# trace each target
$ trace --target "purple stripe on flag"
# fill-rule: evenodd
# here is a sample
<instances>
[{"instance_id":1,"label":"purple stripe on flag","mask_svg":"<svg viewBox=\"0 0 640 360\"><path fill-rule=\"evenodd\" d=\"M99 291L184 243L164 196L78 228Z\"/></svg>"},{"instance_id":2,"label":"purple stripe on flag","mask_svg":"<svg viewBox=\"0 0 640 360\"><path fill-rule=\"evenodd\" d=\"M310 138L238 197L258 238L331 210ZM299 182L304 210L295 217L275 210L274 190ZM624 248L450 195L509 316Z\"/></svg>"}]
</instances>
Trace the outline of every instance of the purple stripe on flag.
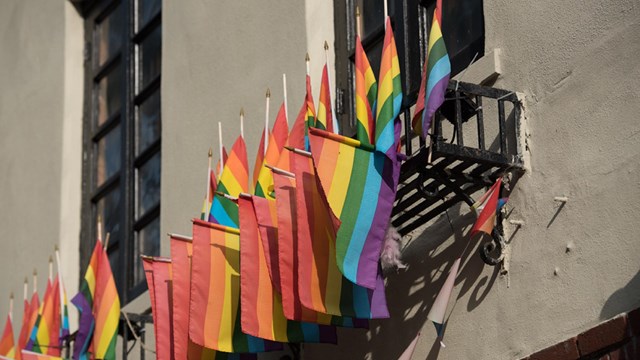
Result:
<instances>
[{"instance_id":1,"label":"purple stripe on flag","mask_svg":"<svg viewBox=\"0 0 640 360\"><path fill-rule=\"evenodd\" d=\"M379 266L377 273L376 286L376 290L369 290L371 307L371 318L389 318L390 315L388 309L386 300L384 284L384 280L382 276L382 271Z\"/></svg>"},{"instance_id":2,"label":"purple stripe on flag","mask_svg":"<svg viewBox=\"0 0 640 360\"><path fill-rule=\"evenodd\" d=\"M92 309L83 293L77 293L71 301L72 304L77 307L80 315L78 331L75 338L73 356L73 360L86 359L89 345L90 344L95 323L94 317L92 313Z\"/></svg>"},{"instance_id":3,"label":"purple stripe on flag","mask_svg":"<svg viewBox=\"0 0 640 360\"><path fill-rule=\"evenodd\" d=\"M448 75L441 79L432 89L431 96L426 99L427 100L423 114L422 123L422 134L423 138L427 138L433 116L438 109L444 101L445 93L447 89L449 81L449 75Z\"/></svg>"}]
</instances>

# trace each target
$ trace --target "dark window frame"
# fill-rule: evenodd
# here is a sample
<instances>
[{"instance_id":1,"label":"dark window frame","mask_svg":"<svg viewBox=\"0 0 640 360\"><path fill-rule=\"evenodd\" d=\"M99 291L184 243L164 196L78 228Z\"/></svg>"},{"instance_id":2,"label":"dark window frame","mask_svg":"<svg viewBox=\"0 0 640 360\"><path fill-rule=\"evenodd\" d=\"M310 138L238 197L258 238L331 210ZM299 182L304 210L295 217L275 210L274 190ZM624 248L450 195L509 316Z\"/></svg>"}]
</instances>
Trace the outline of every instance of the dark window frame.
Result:
<instances>
[{"instance_id":1,"label":"dark window frame","mask_svg":"<svg viewBox=\"0 0 640 360\"><path fill-rule=\"evenodd\" d=\"M120 226L119 235L110 238L107 251L110 255L116 252L117 260L113 267L121 303L126 304L144 292L147 288L145 280L134 283L134 273L136 269L135 248L140 230L160 217L160 200L141 214L137 214L139 169L156 155L161 156L161 130L157 133L157 138L138 154L137 150L138 138L138 106L155 94L160 95L161 74L151 79L142 87L140 79L140 71L136 71L140 44L156 29L162 26L162 8L137 29L137 0L98 0L85 4L81 11L85 19L84 83L82 192L80 258L80 279L84 276L97 236L97 202L111 191L119 191L120 201L118 220ZM107 17L119 6L122 13L122 23L124 27L120 49L112 52L103 64L98 64L98 49L95 29L98 23ZM120 169L98 185L96 176L97 142L118 126L120 127ZM102 124L97 124L97 85L100 80L114 71L119 66L121 71L120 108L108 115ZM161 129L161 113L158 105L158 125Z\"/></svg>"},{"instance_id":2,"label":"dark window frame","mask_svg":"<svg viewBox=\"0 0 640 360\"><path fill-rule=\"evenodd\" d=\"M388 0L388 10L394 32L397 50L399 56L403 90L404 95L401 114L408 118L408 109L415 104L421 81L421 71L424 61L428 39L428 33L431 23L436 0ZM336 115L345 135L350 136L355 135L355 117L353 80L354 76L355 44L355 13L356 3L375 0L334 0L335 47L336 101ZM484 14L479 14L482 24L482 31L474 40L472 50L467 51L457 57L452 57L452 77L471 64L470 60L477 51L476 61L484 55ZM368 36L363 35L362 41L364 50L371 59L370 51L384 40L384 23L380 23ZM374 73L377 80L378 70L371 60ZM447 7L447 2L443 1L443 7Z\"/></svg>"}]
</instances>

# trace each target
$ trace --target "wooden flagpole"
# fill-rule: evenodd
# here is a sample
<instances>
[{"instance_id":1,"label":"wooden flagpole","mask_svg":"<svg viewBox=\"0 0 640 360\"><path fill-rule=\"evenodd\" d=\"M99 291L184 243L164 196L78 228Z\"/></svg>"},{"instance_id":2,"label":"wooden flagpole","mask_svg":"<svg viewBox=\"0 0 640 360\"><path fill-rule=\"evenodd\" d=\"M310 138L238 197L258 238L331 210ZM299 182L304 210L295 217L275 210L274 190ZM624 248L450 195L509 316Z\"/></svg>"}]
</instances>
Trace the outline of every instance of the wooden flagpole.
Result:
<instances>
[{"instance_id":1,"label":"wooden flagpole","mask_svg":"<svg viewBox=\"0 0 640 360\"><path fill-rule=\"evenodd\" d=\"M244 139L244 110L245 109L241 108L240 113L240 134L243 139Z\"/></svg>"},{"instance_id":2,"label":"wooden flagpole","mask_svg":"<svg viewBox=\"0 0 640 360\"><path fill-rule=\"evenodd\" d=\"M288 124L289 117L288 114L288 110L287 91L287 87L286 74L283 73L282 79L283 81L283 94L284 102L285 116Z\"/></svg>"},{"instance_id":3,"label":"wooden flagpole","mask_svg":"<svg viewBox=\"0 0 640 360\"><path fill-rule=\"evenodd\" d=\"M269 138L268 133L269 135L269 118L270 102L270 98L271 94L269 88L267 88L266 95L266 104L265 119L264 140L264 147L263 151L265 156L266 156Z\"/></svg>"},{"instance_id":4,"label":"wooden flagpole","mask_svg":"<svg viewBox=\"0 0 640 360\"><path fill-rule=\"evenodd\" d=\"M223 147L222 137L222 133L221 122L218 122L218 130L219 150L219 158L221 166L220 170L220 174L217 175L220 176L224 167Z\"/></svg>"}]
</instances>

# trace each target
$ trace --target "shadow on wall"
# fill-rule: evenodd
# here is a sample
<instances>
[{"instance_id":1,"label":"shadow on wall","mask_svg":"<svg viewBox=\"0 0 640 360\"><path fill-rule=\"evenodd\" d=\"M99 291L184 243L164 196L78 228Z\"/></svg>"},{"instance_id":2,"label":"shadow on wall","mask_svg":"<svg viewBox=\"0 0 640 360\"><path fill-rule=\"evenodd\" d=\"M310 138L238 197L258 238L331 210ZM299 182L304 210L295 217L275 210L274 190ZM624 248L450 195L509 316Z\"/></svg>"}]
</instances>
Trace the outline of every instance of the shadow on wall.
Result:
<instances>
[{"instance_id":1,"label":"shadow on wall","mask_svg":"<svg viewBox=\"0 0 640 360\"><path fill-rule=\"evenodd\" d=\"M304 359L311 359L397 359L421 329L423 333L421 342L435 337L435 329L426 317L456 258L462 256L461 268L453 294L457 298L450 303L448 314L453 306L455 311L472 311L480 305L493 286L498 276L499 267L495 267L491 275L480 278L485 265L478 255L477 248L482 242L475 240L469 245L467 234L476 218L466 204L460 203L447 210L453 223L453 242L451 238L451 227L444 213L431 224L426 231L410 241L403 251L403 260L410 268L386 274L386 292L389 310L391 315L390 319L376 320L371 321L369 332L359 329L339 329L339 346L321 344L305 344ZM438 359L440 348L439 340L434 340L427 359ZM467 304L457 303L457 300L471 291L470 299Z\"/></svg>"},{"instance_id":2,"label":"shadow on wall","mask_svg":"<svg viewBox=\"0 0 640 360\"><path fill-rule=\"evenodd\" d=\"M640 307L640 271L627 283L627 285L617 290L608 298L603 307L600 314L600 320L604 321L612 318L621 313L629 311Z\"/></svg>"}]
</instances>

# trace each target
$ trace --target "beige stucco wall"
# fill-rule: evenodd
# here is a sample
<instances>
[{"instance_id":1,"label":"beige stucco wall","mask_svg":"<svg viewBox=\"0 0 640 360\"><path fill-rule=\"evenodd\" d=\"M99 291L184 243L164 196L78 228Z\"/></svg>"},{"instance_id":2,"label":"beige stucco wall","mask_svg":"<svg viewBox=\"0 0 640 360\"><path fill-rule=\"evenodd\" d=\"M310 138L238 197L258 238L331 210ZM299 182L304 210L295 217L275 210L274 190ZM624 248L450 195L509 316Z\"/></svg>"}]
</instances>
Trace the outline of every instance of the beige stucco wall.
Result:
<instances>
[{"instance_id":1,"label":"beige stucco wall","mask_svg":"<svg viewBox=\"0 0 640 360\"><path fill-rule=\"evenodd\" d=\"M27 1L4 1L0 3L0 178L0 230L2 234L0 245L0 316L4 319L8 310L8 293L15 292L14 328L17 338L22 318L23 281L26 276L29 281L29 296L31 296L33 268L37 268L39 292L42 297L46 282L49 255L53 255L55 243L60 247L62 264L61 270L69 296L74 295L78 285L80 194L82 89L82 21L70 5L63 1L31 0ZM76 312L71 310L71 325L75 329Z\"/></svg>"}]
</instances>

